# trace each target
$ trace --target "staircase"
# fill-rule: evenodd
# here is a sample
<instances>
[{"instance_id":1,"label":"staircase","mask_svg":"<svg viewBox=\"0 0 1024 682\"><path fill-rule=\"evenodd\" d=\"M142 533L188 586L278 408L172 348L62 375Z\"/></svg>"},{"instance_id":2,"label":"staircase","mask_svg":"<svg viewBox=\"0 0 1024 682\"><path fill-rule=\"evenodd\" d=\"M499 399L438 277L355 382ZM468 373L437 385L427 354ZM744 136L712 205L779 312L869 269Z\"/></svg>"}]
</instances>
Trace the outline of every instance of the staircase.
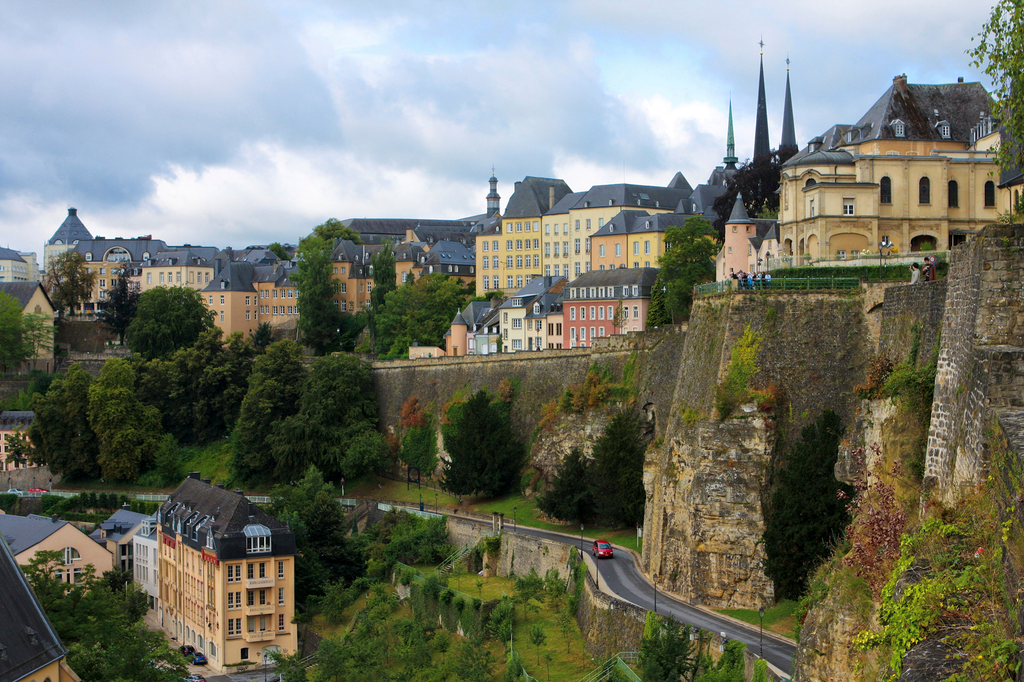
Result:
<instances>
[{"instance_id":1,"label":"staircase","mask_svg":"<svg viewBox=\"0 0 1024 682\"><path fill-rule=\"evenodd\" d=\"M463 558L474 549L474 545L469 544L457 549L450 555L435 569L435 573L439 576L443 576L448 574L453 570L456 563Z\"/></svg>"},{"instance_id":2,"label":"staircase","mask_svg":"<svg viewBox=\"0 0 1024 682\"><path fill-rule=\"evenodd\" d=\"M632 670L631 666L636 666L638 662L638 652L620 652L614 655L585 677L580 679L579 682L601 682L611 676L613 670L618 669L626 678L632 682L641 682L641 678Z\"/></svg>"}]
</instances>

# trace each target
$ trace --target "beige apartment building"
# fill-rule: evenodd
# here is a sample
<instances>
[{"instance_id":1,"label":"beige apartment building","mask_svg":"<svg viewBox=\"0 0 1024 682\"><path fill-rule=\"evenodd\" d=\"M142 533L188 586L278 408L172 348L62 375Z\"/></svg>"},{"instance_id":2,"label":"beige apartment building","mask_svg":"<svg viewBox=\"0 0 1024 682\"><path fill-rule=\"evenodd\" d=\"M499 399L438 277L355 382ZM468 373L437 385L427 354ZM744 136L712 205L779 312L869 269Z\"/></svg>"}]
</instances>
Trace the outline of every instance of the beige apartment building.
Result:
<instances>
[{"instance_id":1,"label":"beige apartment building","mask_svg":"<svg viewBox=\"0 0 1024 682\"><path fill-rule=\"evenodd\" d=\"M910 85L902 74L855 125L835 125L784 164L782 169L779 235L781 251L802 261L817 258L849 258L864 251L877 255L886 239L894 246L885 254L935 250L944 251L997 219L997 170L990 147L984 141L991 133L990 96L978 82L937 85Z\"/></svg>"},{"instance_id":2,"label":"beige apartment building","mask_svg":"<svg viewBox=\"0 0 1024 682\"><path fill-rule=\"evenodd\" d=\"M26 567L39 551L59 551L62 557L62 564L56 571L56 576L65 582L76 583L80 580L86 567L92 565L97 576L113 567L113 554L69 522L60 519L31 514L25 517L8 514L0 514L0 533L8 542L17 563Z\"/></svg>"},{"instance_id":3,"label":"beige apartment building","mask_svg":"<svg viewBox=\"0 0 1024 682\"><path fill-rule=\"evenodd\" d=\"M297 627L292 621L295 612L294 581L295 538L287 525L266 513L242 495L210 484L210 479L200 480L198 473L191 474L158 510L160 606L160 625L182 644L190 644L207 655L211 669L218 671L232 670L225 666L247 662L261 664L272 651L293 654L298 648Z\"/></svg>"}]
</instances>

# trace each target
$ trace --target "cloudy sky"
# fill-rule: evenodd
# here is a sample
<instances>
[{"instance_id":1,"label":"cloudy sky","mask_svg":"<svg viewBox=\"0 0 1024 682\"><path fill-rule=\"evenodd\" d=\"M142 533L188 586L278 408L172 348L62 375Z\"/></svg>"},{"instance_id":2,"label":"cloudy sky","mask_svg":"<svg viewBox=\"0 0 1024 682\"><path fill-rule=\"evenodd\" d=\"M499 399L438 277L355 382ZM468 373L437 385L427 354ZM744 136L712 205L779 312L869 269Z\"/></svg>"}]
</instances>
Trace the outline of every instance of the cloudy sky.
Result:
<instances>
[{"instance_id":1,"label":"cloudy sky","mask_svg":"<svg viewBox=\"0 0 1024 682\"><path fill-rule=\"evenodd\" d=\"M780 140L787 55L790 59L797 137L801 144L833 123L855 121L903 71L913 83L983 80L965 53L990 11L987 2L953 3L946 0L862 1L847 11L817 0L692 2L679 0L488 2L409 0L334 2L307 0L166 0L162 2L0 1L0 70L5 105L0 108L0 246L39 251L73 205L92 233L109 237L151 234L168 242L240 247L277 240L293 243L327 217L459 218L483 212L490 168L495 167L504 206L516 180L528 174L564 178L574 190L615 182L666 184L678 169L694 184L704 181L724 153L728 101L733 99L738 157L747 159L752 150L759 46L762 34L772 147Z\"/></svg>"}]
</instances>

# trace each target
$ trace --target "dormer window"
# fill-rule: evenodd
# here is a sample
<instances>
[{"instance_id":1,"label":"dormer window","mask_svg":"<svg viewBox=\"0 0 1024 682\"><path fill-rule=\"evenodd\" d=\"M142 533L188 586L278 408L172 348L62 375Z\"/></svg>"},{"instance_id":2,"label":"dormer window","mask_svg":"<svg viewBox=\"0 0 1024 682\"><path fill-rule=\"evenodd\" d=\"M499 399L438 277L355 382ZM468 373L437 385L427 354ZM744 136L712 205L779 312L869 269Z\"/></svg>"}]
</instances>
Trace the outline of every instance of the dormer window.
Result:
<instances>
[{"instance_id":1,"label":"dormer window","mask_svg":"<svg viewBox=\"0 0 1024 682\"><path fill-rule=\"evenodd\" d=\"M86 255L85 260L91 262L93 259L92 253L91 252L87 252Z\"/></svg>"},{"instance_id":2,"label":"dormer window","mask_svg":"<svg viewBox=\"0 0 1024 682\"><path fill-rule=\"evenodd\" d=\"M246 540L246 554L267 553L271 552L272 546L272 535L270 529L261 524L248 524L243 530Z\"/></svg>"},{"instance_id":3,"label":"dormer window","mask_svg":"<svg viewBox=\"0 0 1024 682\"><path fill-rule=\"evenodd\" d=\"M943 120L938 123L936 127L942 139L950 139L951 135L951 127L948 121Z\"/></svg>"},{"instance_id":4,"label":"dormer window","mask_svg":"<svg viewBox=\"0 0 1024 682\"><path fill-rule=\"evenodd\" d=\"M894 136L900 138L905 137L905 125L903 121L896 119L890 123L892 128Z\"/></svg>"},{"instance_id":5,"label":"dormer window","mask_svg":"<svg viewBox=\"0 0 1024 682\"><path fill-rule=\"evenodd\" d=\"M535 314L539 314L540 312L540 305L539 303L535 303L533 307L533 313Z\"/></svg>"},{"instance_id":6,"label":"dormer window","mask_svg":"<svg viewBox=\"0 0 1024 682\"><path fill-rule=\"evenodd\" d=\"M216 548L214 542L214 535L211 529L207 534L206 542L206 546L208 549L215 550Z\"/></svg>"}]
</instances>

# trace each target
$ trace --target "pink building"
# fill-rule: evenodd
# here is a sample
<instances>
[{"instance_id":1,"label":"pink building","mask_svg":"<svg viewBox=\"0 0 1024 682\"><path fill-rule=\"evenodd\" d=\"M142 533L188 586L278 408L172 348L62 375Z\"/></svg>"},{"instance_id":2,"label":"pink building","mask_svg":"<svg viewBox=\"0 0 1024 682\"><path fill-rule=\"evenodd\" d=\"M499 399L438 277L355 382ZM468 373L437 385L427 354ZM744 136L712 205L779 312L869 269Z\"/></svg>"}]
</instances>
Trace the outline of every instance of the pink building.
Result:
<instances>
[{"instance_id":1,"label":"pink building","mask_svg":"<svg viewBox=\"0 0 1024 682\"><path fill-rule=\"evenodd\" d=\"M0 470L11 471L17 469L33 468L37 466L26 460L19 462L10 457L10 439L17 431L26 434L34 419L34 413L30 411L1 411L0 416Z\"/></svg>"},{"instance_id":2,"label":"pink building","mask_svg":"<svg viewBox=\"0 0 1024 682\"><path fill-rule=\"evenodd\" d=\"M563 348L588 347L594 338L645 330L646 320L652 289L658 274L658 268L618 268L611 270L599 270L586 273L567 285L563 291L562 310Z\"/></svg>"}]
</instances>

